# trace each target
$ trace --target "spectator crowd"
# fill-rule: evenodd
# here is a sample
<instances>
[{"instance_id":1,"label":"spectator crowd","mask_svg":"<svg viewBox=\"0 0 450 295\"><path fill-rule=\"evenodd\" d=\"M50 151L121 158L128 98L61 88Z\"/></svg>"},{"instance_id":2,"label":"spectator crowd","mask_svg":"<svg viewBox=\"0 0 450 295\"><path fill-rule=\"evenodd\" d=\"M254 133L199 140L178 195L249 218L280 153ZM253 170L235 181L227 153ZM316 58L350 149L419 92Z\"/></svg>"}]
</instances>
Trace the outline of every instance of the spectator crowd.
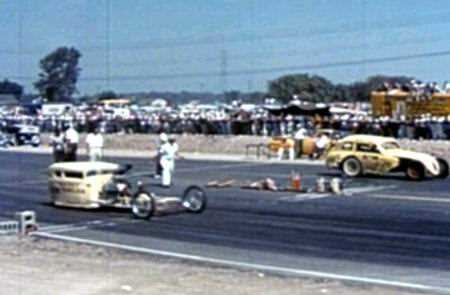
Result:
<instances>
[{"instance_id":1,"label":"spectator crowd","mask_svg":"<svg viewBox=\"0 0 450 295\"><path fill-rule=\"evenodd\" d=\"M64 132L71 125L79 132L89 133L97 130L101 133L138 133L195 134L277 136L294 135L299 129L304 128L307 134L313 134L319 129L333 129L336 134L343 135L354 133L372 134L413 139L450 139L450 116L444 117L437 117L426 114L409 121L405 117L396 119L389 117L372 118L368 113L360 112L356 113L351 109L346 112L332 113L328 117L284 115L276 116L271 114L269 105L251 105L239 103L234 103L229 105L182 105L177 107L171 106L158 109L151 109L134 105L121 106L120 108L109 108L99 105L84 105L68 107L58 114L46 114L40 111L32 113L28 112L22 107L16 107L0 110L0 128L4 131L11 124L26 124L38 126L42 132L52 133L57 129Z\"/></svg>"}]
</instances>

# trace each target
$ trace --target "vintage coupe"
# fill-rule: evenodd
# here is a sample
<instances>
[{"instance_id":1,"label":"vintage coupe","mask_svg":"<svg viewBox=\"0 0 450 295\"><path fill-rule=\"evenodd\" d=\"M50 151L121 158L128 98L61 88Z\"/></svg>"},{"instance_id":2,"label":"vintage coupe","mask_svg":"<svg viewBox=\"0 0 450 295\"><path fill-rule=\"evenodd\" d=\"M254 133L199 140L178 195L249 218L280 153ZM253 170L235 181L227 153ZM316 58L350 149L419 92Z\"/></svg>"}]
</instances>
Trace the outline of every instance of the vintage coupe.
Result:
<instances>
[{"instance_id":1,"label":"vintage coupe","mask_svg":"<svg viewBox=\"0 0 450 295\"><path fill-rule=\"evenodd\" d=\"M138 218L150 218L156 211L160 211L168 207L176 207L180 210L196 213L201 213L206 207L206 196L205 192L201 187L193 185L186 188L181 197L171 196L158 196L144 188L139 180L135 186L129 180L132 176L126 173L133 167L130 165L123 165L107 162L95 161L93 162L62 162L53 164L48 168L49 179L48 183L51 200L55 206L79 208L89 209L103 207L109 207L131 209L133 215Z\"/></svg>"},{"instance_id":2,"label":"vintage coupe","mask_svg":"<svg viewBox=\"0 0 450 295\"><path fill-rule=\"evenodd\" d=\"M416 180L421 180L427 177L446 178L449 173L449 167L447 161L429 154L402 149L398 143L394 138L368 135L350 135L340 140L333 146L329 148L326 157L326 163L327 167L341 170L346 176L353 177L359 176L365 174L376 174L380 175L392 172L404 172L409 179Z\"/></svg>"}]
</instances>

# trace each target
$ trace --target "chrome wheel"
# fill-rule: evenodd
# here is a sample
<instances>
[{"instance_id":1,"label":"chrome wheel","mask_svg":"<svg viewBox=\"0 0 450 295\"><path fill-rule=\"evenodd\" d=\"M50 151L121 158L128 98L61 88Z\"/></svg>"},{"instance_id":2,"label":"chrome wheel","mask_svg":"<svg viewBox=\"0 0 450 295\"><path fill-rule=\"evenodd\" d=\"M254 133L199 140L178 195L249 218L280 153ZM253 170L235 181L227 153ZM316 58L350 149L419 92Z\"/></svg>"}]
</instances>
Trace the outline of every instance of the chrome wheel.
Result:
<instances>
[{"instance_id":1,"label":"chrome wheel","mask_svg":"<svg viewBox=\"0 0 450 295\"><path fill-rule=\"evenodd\" d=\"M190 186L184 191L182 199L182 204L184 208L189 211L195 213L200 213L206 208L206 204L207 200L205 191L201 188L197 186Z\"/></svg>"},{"instance_id":2,"label":"chrome wheel","mask_svg":"<svg viewBox=\"0 0 450 295\"><path fill-rule=\"evenodd\" d=\"M144 192L139 192L135 197L132 203L132 214L137 218L143 219L147 219L151 217L153 215L154 209L154 200L150 193Z\"/></svg>"}]
</instances>

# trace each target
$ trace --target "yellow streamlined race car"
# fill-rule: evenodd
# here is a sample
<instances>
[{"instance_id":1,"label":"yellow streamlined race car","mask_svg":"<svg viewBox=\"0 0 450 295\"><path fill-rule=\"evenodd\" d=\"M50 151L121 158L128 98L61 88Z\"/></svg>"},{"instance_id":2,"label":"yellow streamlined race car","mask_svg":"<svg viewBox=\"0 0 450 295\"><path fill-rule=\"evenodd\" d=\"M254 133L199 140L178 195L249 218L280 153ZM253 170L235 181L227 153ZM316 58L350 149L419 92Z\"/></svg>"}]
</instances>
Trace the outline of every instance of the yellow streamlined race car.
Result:
<instances>
[{"instance_id":1,"label":"yellow streamlined race car","mask_svg":"<svg viewBox=\"0 0 450 295\"><path fill-rule=\"evenodd\" d=\"M398 143L394 138L368 135L350 135L340 140L328 150L326 157L326 166L333 169L340 169L346 176L353 177L359 176L365 174L376 174L381 175L392 172L404 172L409 179L414 180L421 180L427 177L446 178L449 174L449 167L447 161L429 154L402 149Z\"/></svg>"}]
</instances>

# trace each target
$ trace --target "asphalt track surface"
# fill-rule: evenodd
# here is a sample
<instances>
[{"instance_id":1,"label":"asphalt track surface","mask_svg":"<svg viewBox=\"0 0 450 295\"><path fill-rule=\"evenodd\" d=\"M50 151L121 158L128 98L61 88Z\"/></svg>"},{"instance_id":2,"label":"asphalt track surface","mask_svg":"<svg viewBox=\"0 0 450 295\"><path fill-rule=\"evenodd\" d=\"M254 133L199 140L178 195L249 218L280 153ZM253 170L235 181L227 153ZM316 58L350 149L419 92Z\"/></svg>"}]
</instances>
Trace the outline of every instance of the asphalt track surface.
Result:
<instances>
[{"instance_id":1,"label":"asphalt track surface","mask_svg":"<svg viewBox=\"0 0 450 295\"><path fill-rule=\"evenodd\" d=\"M0 152L0 219L10 219L16 211L35 210L43 232L66 237L83 239L206 258L236 262L236 266L249 264L267 266L267 270L289 274L325 274L359 279L363 282L394 282L394 286L403 283L429 293L450 291L450 180L428 180L421 182L410 182L401 175L386 177L368 177L346 180L346 196L308 193L304 194L244 190L237 187L220 189L207 189L209 208L202 214L169 214L155 217L148 221L132 219L128 211L106 209L84 210L55 208L49 202L47 187L47 168L51 161L50 155ZM318 165L289 165L274 163L199 161L179 160L176 165L175 184L170 190L159 187L158 181L144 175L154 172L152 163L147 159L113 158L117 162L133 164L132 180L142 179L156 194L179 195L189 184L205 184L209 181L232 179L243 182L271 177L279 184L287 184L292 169L302 173L304 186L311 187L318 176L333 177L341 175Z\"/></svg>"}]
</instances>

